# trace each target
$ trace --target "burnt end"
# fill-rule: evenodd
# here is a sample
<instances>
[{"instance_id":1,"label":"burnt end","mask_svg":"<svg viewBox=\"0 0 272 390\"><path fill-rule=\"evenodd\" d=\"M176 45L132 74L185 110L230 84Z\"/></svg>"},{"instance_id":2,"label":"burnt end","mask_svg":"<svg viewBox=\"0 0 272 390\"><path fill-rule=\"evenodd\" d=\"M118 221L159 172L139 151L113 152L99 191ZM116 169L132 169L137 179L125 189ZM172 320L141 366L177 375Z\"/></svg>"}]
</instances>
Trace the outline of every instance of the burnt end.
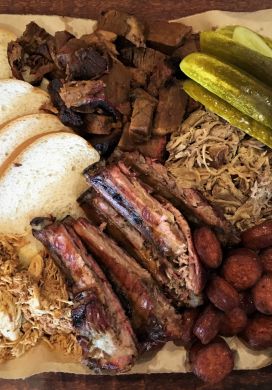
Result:
<instances>
[{"instance_id":1,"label":"burnt end","mask_svg":"<svg viewBox=\"0 0 272 390\"><path fill-rule=\"evenodd\" d=\"M153 49L149 48L138 48L132 47L121 50L120 55L121 59L124 64L128 66L132 66L138 68L147 73L152 73L157 65L166 59L166 56L162 53Z\"/></svg>"},{"instance_id":2,"label":"burnt end","mask_svg":"<svg viewBox=\"0 0 272 390\"><path fill-rule=\"evenodd\" d=\"M177 66L173 66L173 65L169 59L167 59L158 63L154 70L154 72L150 75L149 82L147 87L147 91L153 96L158 97L160 89L166 86L166 85L171 79L174 75Z\"/></svg>"},{"instance_id":3,"label":"burnt end","mask_svg":"<svg viewBox=\"0 0 272 390\"><path fill-rule=\"evenodd\" d=\"M172 54L173 57L178 59L180 61L185 57L191 53L200 51L200 36L198 32L197 34L193 34L186 38L186 39L183 45L174 50L174 52Z\"/></svg>"},{"instance_id":4,"label":"burnt end","mask_svg":"<svg viewBox=\"0 0 272 390\"><path fill-rule=\"evenodd\" d=\"M172 54L173 50L178 47L182 45L187 37L191 34L192 28L181 23L170 23L166 21L160 20L158 21L151 21L148 26L147 43L148 46L155 49L167 54Z\"/></svg>"},{"instance_id":5,"label":"burnt end","mask_svg":"<svg viewBox=\"0 0 272 390\"><path fill-rule=\"evenodd\" d=\"M51 57L48 47L48 43L52 38L52 36L34 22L30 22L27 26L22 36L14 42L9 43L7 52L8 60L12 70L13 76L28 82L34 85L39 85L43 77L53 71L56 67Z\"/></svg>"},{"instance_id":6,"label":"burnt end","mask_svg":"<svg viewBox=\"0 0 272 390\"><path fill-rule=\"evenodd\" d=\"M109 67L108 59L99 54L96 50L91 47L85 48L80 48L71 56L71 60L66 64L66 75L68 80L87 80L95 78L98 78L108 71Z\"/></svg>"},{"instance_id":7,"label":"burnt end","mask_svg":"<svg viewBox=\"0 0 272 390\"><path fill-rule=\"evenodd\" d=\"M114 10L109 10L102 13L98 20L97 29L99 29L113 32L120 37L124 38L129 41L136 46L145 46L145 25L134 16L126 13Z\"/></svg>"},{"instance_id":8,"label":"burnt end","mask_svg":"<svg viewBox=\"0 0 272 390\"><path fill-rule=\"evenodd\" d=\"M133 105L133 109L131 118L131 122L129 128L129 134L133 141L140 144L147 141L151 136L151 132L152 128L154 111L156 106L156 100L146 93L145 93L135 98Z\"/></svg>"},{"instance_id":9,"label":"burnt end","mask_svg":"<svg viewBox=\"0 0 272 390\"><path fill-rule=\"evenodd\" d=\"M131 79L131 75L128 69L120 62L114 59L112 63L111 67L108 73L102 77L102 80L105 84L105 96L108 101L117 109L123 104L129 100L130 85Z\"/></svg>"},{"instance_id":10,"label":"burnt end","mask_svg":"<svg viewBox=\"0 0 272 390\"><path fill-rule=\"evenodd\" d=\"M174 132L178 130L180 126L185 113L188 98L186 93L182 89L181 82L177 81L168 87L160 88L159 97L159 101L157 109L155 116L154 123L153 134L158 135L163 135L168 134Z\"/></svg>"}]
</instances>

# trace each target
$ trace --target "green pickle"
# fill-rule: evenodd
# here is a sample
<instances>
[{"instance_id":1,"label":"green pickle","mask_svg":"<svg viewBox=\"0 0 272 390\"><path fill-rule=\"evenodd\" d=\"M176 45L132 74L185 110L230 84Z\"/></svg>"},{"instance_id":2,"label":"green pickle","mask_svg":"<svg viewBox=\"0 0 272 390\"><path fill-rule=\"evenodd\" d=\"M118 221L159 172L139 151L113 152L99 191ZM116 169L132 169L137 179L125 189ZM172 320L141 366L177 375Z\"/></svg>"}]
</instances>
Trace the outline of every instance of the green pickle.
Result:
<instances>
[{"instance_id":1,"label":"green pickle","mask_svg":"<svg viewBox=\"0 0 272 390\"><path fill-rule=\"evenodd\" d=\"M241 26L237 26L234 30L232 39L236 42L252 50L261 54L266 57L272 58L272 50L267 44L263 38L263 37L258 34L255 32L245 27Z\"/></svg>"},{"instance_id":2,"label":"green pickle","mask_svg":"<svg viewBox=\"0 0 272 390\"><path fill-rule=\"evenodd\" d=\"M181 70L189 77L217 96L221 98L240 111L245 114L266 126L272 128L272 89L265 85L265 84L236 67L223 62L216 58L208 54L202 53L192 53L185 57L182 61L180 65Z\"/></svg>"},{"instance_id":3,"label":"green pickle","mask_svg":"<svg viewBox=\"0 0 272 390\"><path fill-rule=\"evenodd\" d=\"M235 41L231 38L219 32L211 31L200 33L200 45L202 51L217 57L222 60L234 65L240 68L272 87L272 59L245 46Z\"/></svg>"},{"instance_id":4,"label":"green pickle","mask_svg":"<svg viewBox=\"0 0 272 390\"><path fill-rule=\"evenodd\" d=\"M195 82L191 80L186 80L183 85L185 92L195 100L199 102L205 106L205 108L213 112L227 121L232 125L242 130L249 135L255 138L271 148L272 148L272 130L256 121L250 117L242 113L238 110L223 100L207 90Z\"/></svg>"}]
</instances>

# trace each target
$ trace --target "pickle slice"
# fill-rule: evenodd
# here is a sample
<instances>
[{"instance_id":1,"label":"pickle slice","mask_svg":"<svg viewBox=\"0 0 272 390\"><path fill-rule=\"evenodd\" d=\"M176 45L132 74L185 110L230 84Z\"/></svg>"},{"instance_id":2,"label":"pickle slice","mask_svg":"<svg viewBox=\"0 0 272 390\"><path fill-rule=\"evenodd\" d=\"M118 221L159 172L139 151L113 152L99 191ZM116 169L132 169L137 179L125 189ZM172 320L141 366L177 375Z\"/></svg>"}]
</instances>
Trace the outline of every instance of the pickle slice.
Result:
<instances>
[{"instance_id":1,"label":"pickle slice","mask_svg":"<svg viewBox=\"0 0 272 390\"><path fill-rule=\"evenodd\" d=\"M220 28L216 29L215 32L219 33L229 38L233 38L233 33L235 28L240 27L242 26L233 25L229 25L231 26L227 26ZM265 41L268 46L272 49L272 39L262 35L255 32L254 33L258 35ZM251 29L250 31L252 31Z\"/></svg>"},{"instance_id":2,"label":"pickle slice","mask_svg":"<svg viewBox=\"0 0 272 390\"><path fill-rule=\"evenodd\" d=\"M207 90L195 82L191 80L186 80L183 85L183 87L186 93L191 96L194 100L198 101L205 106L205 108L216 114L221 117L227 121L232 125L240 129L249 135L255 138L266 145L272 148L272 130L256 121L248 116L242 113L223 100Z\"/></svg>"},{"instance_id":3,"label":"pickle slice","mask_svg":"<svg viewBox=\"0 0 272 390\"><path fill-rule=\"evenodd\" d=\"M221 61L216 58L204 53L192 53L185 57L180 64L181 69L187 76L195 81L245 114L251 117L266 126L272 128L272 89L248 74L235 67Z\"/></svg>"},{"instance_id":4,"label":"pickle slice","mask_svg":"<svg viewBox=\"0 0 272 390\"><path fill-rule=\"evenodd\" d=\"M230 37L218 31L209 31L200 33L200 45L203 52L213 55L224 61L239 67L268 85L272 86L272 59L248 48L235 41Z\"/></svg>"},{"instance_id":5,"label":"pickle slice","mask_svg":"<svg viewBox=\"0 0 272 390\"><path fill-rule=\"evenodd\" d=\"M236 26L234 30L232 39L237 42L244 46L261 54L270 58L272 58L272 49L268 46L263 38L259 35L253 31L245 27L240 26Z\"/></svg>"}]
</instances>

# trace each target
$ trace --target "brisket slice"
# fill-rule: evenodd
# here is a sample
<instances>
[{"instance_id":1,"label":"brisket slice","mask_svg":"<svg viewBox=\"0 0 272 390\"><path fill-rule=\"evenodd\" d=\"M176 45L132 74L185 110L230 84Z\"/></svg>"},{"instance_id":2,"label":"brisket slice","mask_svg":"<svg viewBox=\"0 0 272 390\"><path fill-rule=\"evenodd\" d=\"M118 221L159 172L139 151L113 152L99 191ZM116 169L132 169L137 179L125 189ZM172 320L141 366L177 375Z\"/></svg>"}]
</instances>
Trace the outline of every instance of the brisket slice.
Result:
<instances>
[{"instance_id":1,"label":"brisket slice","mask_svg":"<svg viewBox=\"0 0 272 390\"><path fill-rule=\"evenodd\" d=\"M112 207L128 221L145 239L148 242L157 249L161 256L166 257L173 265L180 278L181 285L185 285L188 290L196 294L200 293L203 287L203 279L200 264L192 242L191 232L187 223L180 213L175 208L175 212L179 217L179 221L165 202L165 206L150 194L150 189L143 186L134 173L129 171L121 161L119 163L111 165L95 173L88 169L84 171L88 181L95 190L110 203ZM196 261L198 264L197 273L191 272L191 265L195 265ZM179 222L182 217L182 223Z\"/></svg>"},{"instance_id":2,"label":"brisket slice","mask_svg":"<svg viewBox=\"0 0 272 390\"><path fill-rule=\"evenodd\" d=\"M83 193L78 200L81 206L84 210L87 216L97 225L104 224L106 233L120 244L119 245L123 248L141 264L145 268L149 271L167 297L171 300L175 306L180 307L185 303L189 306L195 306L202 303L201 296L196 296L188 291L188 289L180 283L180 277L170 261L165 257L161 256L154 246L153 246L132 226L101 196L96 193L92 188Z\"/></svg>"},{"instance_id":3,"label":"brisket slice","mask_svg":"<svg viewBox=\"0 0 272 390\"><path fill-rule=\"evenodd\" d=\"M100 370L114 370L118 372L123 372L130 369L137 355L137 352L134 333L128 320L120 304L104 274L91 255L86 250L81 241L71 227L67 220L60 223L58 222L48 224L47 219L39 218L39 223L47 222L47 226L43 227L39 230L33 229L33 234L37 239L41 241L58 264L65 270L73 284L73 289L75 296L72 312L73 323L80 343L83 348L84 363L93 368Z\"/></svg>"},{"instance_id":4,"label":"brisket slice","mask_svg":"<svg viewBox=\"0 0 272 390\"><path fill-rule=\"evenodd\" d=\"M138 152L132 153L125 153L121 156L122 160L126 166L136 172L136 175L145 183L152 187L154 196L160 195L169 200L172 204L183 212L190 221L211 226L217 233L220 239L224 243L228 243L233 244L239 242L239 237L237 232L233 226L226 219L221 211L210 204L204 196L200 192L195 189L189 188L184 188L179 185L166 167L150 158L144 157Z\"/></svg>"},{"instance_id":5,"label":"brisket slice","mask_svg":"<svg viewBox=\"0 0 272 390\"><path fill-rule=\"evenodd\" d=\"M111 239L98 228L93 225L86 218L80 218L73 222L73 227L77 233L85 243L90 251L97 259L106 271L110 279L121 294L125 296L130 306L131 314L131 320L133 327L140 342L146 350L151 346L163 343L170 340L182 339L181 321L181 317L170 304L163 294L160 291L149 273L143 268Z\"/></svg>"}]
</instances>

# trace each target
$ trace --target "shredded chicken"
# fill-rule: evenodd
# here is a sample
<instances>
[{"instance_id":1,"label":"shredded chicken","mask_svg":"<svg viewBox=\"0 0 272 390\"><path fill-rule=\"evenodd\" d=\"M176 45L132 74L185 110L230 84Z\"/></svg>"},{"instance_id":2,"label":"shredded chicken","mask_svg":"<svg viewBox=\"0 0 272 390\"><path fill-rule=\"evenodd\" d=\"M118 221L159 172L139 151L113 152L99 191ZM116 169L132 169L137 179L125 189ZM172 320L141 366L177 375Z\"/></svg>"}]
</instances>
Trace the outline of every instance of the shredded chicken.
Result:
<instances>
[{"instance_id":1,"label":"shredded chicken","mask_svg":"<svg viewBox=\"0 0 272 390\"><path fill-rule=\"evenodd\" d=\"M243 230L265 219L270 218L272 209L272 151L258 141L246 135L240 130L227 123L214 114L201 109L191 114L176 133L172 134L170 141L167 146L169 157L165 165L177 179L183 187L191 187L199 189L209 200L222 208L226 218L234 224L239 230Z\"/></svg>"},{"instance_id":2,"label":"shredded chicken","mask_svg":"<svg viewBox=\"0 0 272 390\"><path fill-rule=\"evenodd\" d=\"M18 254L22 246L27 245L21 237L0 237L0 362L20 356L38 343L41 339L46 339L51 346L65 354L71 354L73 359L80 360L81 354L81 349L73 333L71 314L71 302L64 279L60 271L51 258L46 254L35 254L28 265L20 261Z\"/></svg>"}]
</instances>

